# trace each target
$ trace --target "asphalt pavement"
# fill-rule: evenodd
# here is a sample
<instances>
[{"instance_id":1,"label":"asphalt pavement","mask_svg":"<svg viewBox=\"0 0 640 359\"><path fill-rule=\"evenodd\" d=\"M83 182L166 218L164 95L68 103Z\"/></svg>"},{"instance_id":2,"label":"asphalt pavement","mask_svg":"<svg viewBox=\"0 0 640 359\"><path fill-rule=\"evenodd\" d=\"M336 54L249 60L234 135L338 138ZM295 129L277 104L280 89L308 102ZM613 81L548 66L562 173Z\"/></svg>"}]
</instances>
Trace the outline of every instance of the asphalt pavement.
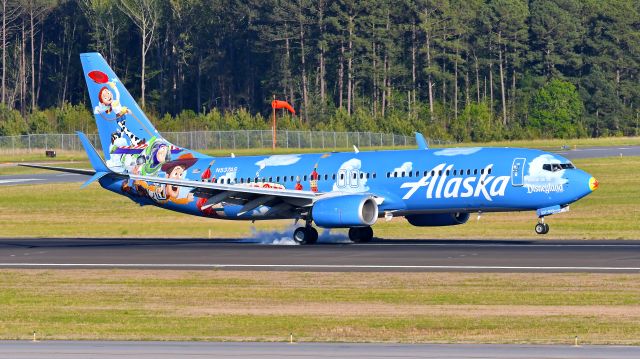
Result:
<instances>
[{"instance_id":1,"label":"asphalt pavement","mask_svg":"<svg viewBox=\"0 0 640 359\"><path fill-rule=\"evenodd\" d=\"M1 341L0 346L0 357L16 359L108 358L129 359L158 359L183 357L194 358L285 358L290 359L307 358L433 358L444 359L448 358L473 359L493 358L497 359L554 358L576 359L605 358L636 359L640 357L640 347L620 346L520 345L494 345L472 344L455 345L443 344L364 344L336 343L268 343L172 342L60 341L29 342L25 341Z\"/></svg>"},{"instance_id":2,"label":"asphalt pavement","mask_svg":"<svg viewBox=\"0 0 640 359\"><path fill-rule=\"evenodd\" d=\"M508 240L504 241L476 240L376 240L367 244L351 244L339 237L337 242L330 241L315 245L300 246L275 238L271 241L261 237L260 241L249 238L237 240L195 239L128 239L108 238L104 239L80 238L57 239L53 238L23 239L0 238L0 268L102 268L280 270L349 272L354 271L414 271L418 272L437 271L494 272L587 272L640 273L640 241L584 241Z\"/></svg>"}]
</instances>

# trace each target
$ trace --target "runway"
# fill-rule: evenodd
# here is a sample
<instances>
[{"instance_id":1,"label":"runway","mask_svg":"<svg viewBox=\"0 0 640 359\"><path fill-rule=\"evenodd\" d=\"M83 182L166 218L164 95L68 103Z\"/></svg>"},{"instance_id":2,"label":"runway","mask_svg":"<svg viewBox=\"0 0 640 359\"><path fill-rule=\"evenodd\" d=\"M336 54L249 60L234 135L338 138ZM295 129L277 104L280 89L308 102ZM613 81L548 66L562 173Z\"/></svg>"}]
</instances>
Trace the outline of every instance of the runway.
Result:
<instances>
[{"instance_id":1,"label":"runway","mask_svg":"<svg viewBox=\"0 0 640 359\"><path fill-rule=\"evenodd\" d=\"M39 174L8 175L0 176L0 186L15 185L34 184L79 182L83 182L87 180L87 176L62 173L53 172L49 173ZM582 148L567 150L556 150L550 151L571 159L575 159L594 158L622 156L640 156L640 146L612 146L608 147L598 147Z\"/></svg>"},{"instance_id":2,"label":"runway","mask_svg":"<svg viewBox=\"0 0 640 359\"><path fill-rule=\"evenodd\" d=\"M197 358L311 358L434 358L459 358L463 359L504 358L522 359L527 358L607 358L634 359L640 357L640 347L620 346L581 346L525 345L495 345L473 344L452 345L446 344L359 344L337 343L259 343L183 342L141 342L57 341L33 342L21 341L0 341L0 357L18 359L38 359L42 358L57 359L74 357L83 358L155 359L182 357Z\"/></svg>"},{"instance_id":3,"label":"runway","mask_svg":"<svg viewBox=\"0 0 640 359\"><path fill-rule=\"evenodd\" d=\"M310 246L257 244L250 240L164 239L43 239L0 239L0 268L117 268L172 269L279 270L349 272L358 271L411 271L418 272L441 271L492 272L587 272L640 273L640 241L554 241L418 240L379 240L366 244L329 243Z\"/></svg>"},{"instance_id":4,"label":"runway","mask_svg":"<svg viewBox=\"0 0 640 359\"><path fill-rule=\"evenodd\" d=\"M89 176L80 175L76 174L55 172L50 173L34 174L10 175L6 175L0 176L0 186L2 186L32 184L47 184L60 183L79 182L83 182L87 180Z\"/></svg>"}]
</instances>

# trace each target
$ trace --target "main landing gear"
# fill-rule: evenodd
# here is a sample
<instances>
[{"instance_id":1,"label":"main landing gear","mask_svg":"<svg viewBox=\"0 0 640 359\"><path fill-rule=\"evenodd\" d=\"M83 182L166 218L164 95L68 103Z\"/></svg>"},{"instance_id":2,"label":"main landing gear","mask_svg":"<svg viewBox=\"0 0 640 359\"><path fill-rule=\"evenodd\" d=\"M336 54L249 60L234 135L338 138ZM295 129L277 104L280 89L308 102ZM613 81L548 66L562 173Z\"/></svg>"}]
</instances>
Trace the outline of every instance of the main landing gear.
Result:
<instances>
[{"instance_id":1,"label":"main landing gear","mask_svg":"<svg viewBox=\"0 0 640 359\"><path fill-rule=\"evenodd\" d=\"M353 227L349 229L349 239L354 242L359 243L366 243L371 241L373 237L373 231L371 227Z\"/></svg>"},{"instance_id":2,"label":"main landing gear","mask_svg":"<svg viewBox=\"0 0 640 359\"><path fill-rule=\"evenodd\" d=\"M546 223L544 223L544 217L540 217L538 222L535 227L535 232L540 235L545 234L547 234L549 231L549 225Z\"/></svg>"},{"instance_id":3,"label":"main landing gear","mask_svg":"<svg viewBox=\"0 0 640 359\"><path fill-rule=\"evenodd\" d=\"M298 244L315 244L318 239L318 233L316 229L312 225L311 220L307 220L305 226L306 227L299 227L294 231L293 238Z\"/></svg>"}]
</instances>

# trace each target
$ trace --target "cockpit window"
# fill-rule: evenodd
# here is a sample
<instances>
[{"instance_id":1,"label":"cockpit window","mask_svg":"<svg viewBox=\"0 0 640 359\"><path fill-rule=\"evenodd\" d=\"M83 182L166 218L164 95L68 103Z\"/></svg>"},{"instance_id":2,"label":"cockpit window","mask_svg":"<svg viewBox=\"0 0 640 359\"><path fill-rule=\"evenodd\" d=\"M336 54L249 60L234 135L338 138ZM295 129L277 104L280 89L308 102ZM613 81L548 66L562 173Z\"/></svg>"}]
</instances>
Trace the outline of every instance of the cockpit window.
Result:
<instances>
[{"instance_id":1,"label":"cockpit window","mask_svg":"<svg viewBox=\"0 0 640 359\"><path fill-rule=\"evenodd\" d=\"M573 164L569 162L570 163L559 163L547 164L543 164L543 169L552 172L554 172L567 169L573 169L575 168Z\"/></svg>"}]
</instances>

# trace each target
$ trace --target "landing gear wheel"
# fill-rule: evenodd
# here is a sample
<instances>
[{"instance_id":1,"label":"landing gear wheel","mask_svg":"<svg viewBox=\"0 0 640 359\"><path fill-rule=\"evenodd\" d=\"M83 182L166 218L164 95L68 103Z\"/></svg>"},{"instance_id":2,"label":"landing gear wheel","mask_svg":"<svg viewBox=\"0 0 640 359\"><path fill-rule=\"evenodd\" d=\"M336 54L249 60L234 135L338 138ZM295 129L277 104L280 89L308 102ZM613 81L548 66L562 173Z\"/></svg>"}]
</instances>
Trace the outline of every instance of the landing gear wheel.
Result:
<instances>
[{"instance_id":1,"label":"landing gear wheel","mask_svg":"<svg viewBox=\"0 0 640 359\"><path fill-rule=\"evenodd\" d=\"M547 234L549 231L549 225L545 223L537 223L535 227L535 232L540 235L543 234Z\"/></svg>"},{"instance_id":2,"label":"landing gear wheel","mask_svg":"<svg viewBox=\"0 0 640 359\"><path fill-rule=\"evenodd\" d=\"M307 239L306 244L314 244L317 242L318 238L318 231L313 227L309 227L307 228L306 228L309 235L309 238Z\"/></svg>"},{"instance_id":3,"label":"landing gear wheel","mask_svg":"<svg viewBox=\"0 0 640 359\"><path fill-rule=\"evenodd\" d=\"M354 242L359 243L363 243L370 242L373 237L373 231L371 227L354 227L349 229L349 239Z\"/></svg>"},{"instance_id":4,"label":"landing gear wheel","mask_svg":"<svg viewBox=\"0 0 640 359\"><path fill-rule=\"evenodd\" d=\"M294 241L300 244L316 244L318 237L318 233L316 229L312 227L298 227L294 232L293 237Z\"/></svg>"}]
</instances>

